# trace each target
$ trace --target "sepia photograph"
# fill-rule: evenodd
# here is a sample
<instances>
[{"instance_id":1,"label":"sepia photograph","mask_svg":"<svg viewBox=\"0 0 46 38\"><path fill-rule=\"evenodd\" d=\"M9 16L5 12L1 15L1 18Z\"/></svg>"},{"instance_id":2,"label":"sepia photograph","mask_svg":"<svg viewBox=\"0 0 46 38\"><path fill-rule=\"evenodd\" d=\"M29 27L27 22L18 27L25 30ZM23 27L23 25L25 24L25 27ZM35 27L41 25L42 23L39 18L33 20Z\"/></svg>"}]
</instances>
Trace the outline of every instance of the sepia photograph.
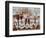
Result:
<instances>
[{"instance_id":1,"label":"sepia photograph","mask_svg":"<svg viewBox=\"0 0 46 38\"><path fill-rule=\"evenodd\" d=\"M36 8L28 7L13 7L13 31L15 31L20 30L18 31L23 30L35 30L40 29L40 8Z\"/></svg>"}]
</instances>

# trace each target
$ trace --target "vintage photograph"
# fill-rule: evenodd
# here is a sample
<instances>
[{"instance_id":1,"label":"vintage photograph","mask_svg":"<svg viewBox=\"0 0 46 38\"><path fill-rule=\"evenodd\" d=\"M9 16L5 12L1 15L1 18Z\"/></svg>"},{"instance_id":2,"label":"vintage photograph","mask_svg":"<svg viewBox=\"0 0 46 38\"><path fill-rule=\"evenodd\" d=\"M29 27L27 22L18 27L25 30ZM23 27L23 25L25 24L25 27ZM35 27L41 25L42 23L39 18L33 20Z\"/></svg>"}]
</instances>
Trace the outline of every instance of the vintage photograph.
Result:
<instances>
[{"instance_id":1,"label":"vintage photograph","mask_svg":"<svg viewBox=\"0 0 46 38\"><path fill-rule=\"evenodd\" d=\"M30 7L13 7L13 31L15 31L20 30L18 31L27 30L40 30L40 8Z\"/></svg>"}]
</instances>

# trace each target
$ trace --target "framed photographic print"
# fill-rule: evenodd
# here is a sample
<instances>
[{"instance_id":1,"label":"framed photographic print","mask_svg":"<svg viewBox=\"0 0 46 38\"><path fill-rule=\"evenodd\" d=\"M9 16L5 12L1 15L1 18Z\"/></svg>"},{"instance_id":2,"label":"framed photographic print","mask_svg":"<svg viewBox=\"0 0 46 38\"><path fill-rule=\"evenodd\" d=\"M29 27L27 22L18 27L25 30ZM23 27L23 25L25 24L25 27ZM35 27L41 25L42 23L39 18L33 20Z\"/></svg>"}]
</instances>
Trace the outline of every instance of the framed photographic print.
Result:
<instances>
[{"instance_id":1,"label":"framed photographic print","mask_svg":"<svg viewBox=\"0 0 46 38\"><path fill-rule=\"evenodd\" d=\"M12 1L6 1L5 4L5 36L8 37L22 36L36 35L44 35L45 33L45 4L44 3L40 3L30 2L26 2Z\"/></svg>"}]
</instances>

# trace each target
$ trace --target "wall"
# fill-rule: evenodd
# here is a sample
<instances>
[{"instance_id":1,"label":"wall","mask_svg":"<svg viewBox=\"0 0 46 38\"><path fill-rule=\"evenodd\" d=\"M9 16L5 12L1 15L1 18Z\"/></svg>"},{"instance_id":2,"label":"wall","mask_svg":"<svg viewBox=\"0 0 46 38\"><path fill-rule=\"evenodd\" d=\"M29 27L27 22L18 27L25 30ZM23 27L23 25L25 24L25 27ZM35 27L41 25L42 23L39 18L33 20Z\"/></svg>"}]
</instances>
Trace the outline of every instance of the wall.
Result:
<instances>
[{"instance_id":1,"label":"wall","mask_svg":"<svg viewBox=\"0 0 46 38\"><path fill-rule=\"evenodd\" d=\"M5 2L6 0L0 0L0 38L7 38L5 37ZM45 35L37 35L37 36L23 36L23 37L16 37L16 38L46 38L46 34ZM46 0L16 0L16 1L26 1L27 2L29 1L29 2L43 2L46 3ZM46 4L45 5L46 6ZM46 9L46 7L45 8ZM15 1L15 0L14 0ZM46 13L45 14L46 14ZM46 20L45 20L46 21ZM46 26L45 27L46 27ZM11 38L11 37L10 37ZM12 38L13 38L13 37ZM14 37L15 38L15 37Z\"/></svg>"}]
</instances>

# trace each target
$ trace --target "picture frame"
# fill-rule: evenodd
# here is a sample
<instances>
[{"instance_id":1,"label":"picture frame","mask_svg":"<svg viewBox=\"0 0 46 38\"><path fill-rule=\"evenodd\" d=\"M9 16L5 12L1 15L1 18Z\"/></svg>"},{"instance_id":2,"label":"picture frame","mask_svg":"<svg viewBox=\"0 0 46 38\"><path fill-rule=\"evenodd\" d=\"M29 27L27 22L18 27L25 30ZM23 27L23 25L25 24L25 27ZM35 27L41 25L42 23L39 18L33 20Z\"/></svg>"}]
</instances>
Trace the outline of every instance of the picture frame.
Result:
<instances>
[{"instance_id":1,"label":"picture frame","mask_svg":"<svg viewBox=\"0 0 46 38\"><path fill-rule=\"evenodd\" d=\"M32 35L44 35L45 34L45 3L37 3L37 2L20 2L20 1L5 1L5 35L6 37L16 37L17 36L18 37L18 36L32 36ZM16 17L20 19L20 17L17 17L17 15L19 14L19 16L22 16L23 15L24 20L22 20L22 21L24 24L27 24L28 26L26 26L24 25L24 26L22 26L23 24L21 24L21 22L19 22L20 20L17 20L17 23L19 23L16 25L16 23L15 24L13 23L15 21L16 22L16 19L15 19ZM26 19L29 20L30 22L29 23L31 22L31 24L34 24L34 27L30 26L27 24L28 21L23 21L26 20ZM32 22L32 20L30 21L30 19L29 19L31 17L31 19L33 19L34 20L36 18L36 23L34 21ZM40 25L36 29L37 23ZM39 17L39 22L37 21L38 20L37 17ZM16 25L16 26L13 26L13 25ZM21 11L19 11L20 9ZM26 11L25 13L24 11ZM31 12L33 13L31 14ZM26 16L24 17L24 15ZM17 26L18 24L19 26ZM29 10L30 10L30 13ZM23 10L23 13L22 13ZM18 12L20 12L18 13ZM29 15L31 15L29 16ZM18 10L18 11L17 10ZM28 13L27 12L28 12ZM35 14L34 13L35 13ZM17 15L16 14L17 14ZM21 15L22 14L22 15Z\"/></svg>"}]
</instances>

